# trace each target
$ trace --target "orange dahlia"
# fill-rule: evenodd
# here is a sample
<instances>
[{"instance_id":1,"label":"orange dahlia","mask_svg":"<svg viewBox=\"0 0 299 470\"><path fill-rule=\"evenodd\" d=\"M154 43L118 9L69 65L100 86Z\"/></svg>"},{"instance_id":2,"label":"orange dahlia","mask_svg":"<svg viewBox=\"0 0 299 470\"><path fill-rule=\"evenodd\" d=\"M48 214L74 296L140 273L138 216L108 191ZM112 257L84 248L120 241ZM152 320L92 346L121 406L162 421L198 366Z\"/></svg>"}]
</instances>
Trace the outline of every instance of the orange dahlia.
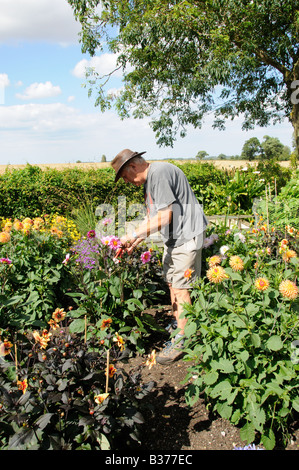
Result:
<instances>
[{"instance_id":1,"label":"orange dahlia","mask_svg":"<svg viewBox=\"0 0 299 470\"><path fill-rule=\"evenodd\" d=\"M285 280L280 283L279 290L283 297L293 300L297 298L299 293L299 290L295 283L289 280Z\"/></svg>"},{"instance_id":2,"label":"orange dahlia","mask_svg":"<svg viewBox=\"0 0 299 470\"><path fill-rule=\"evenodd\" d=\"M109 327L111 325L112 321L112 319L110 318L106 318L108 319L103 319L101 325L101 330L105 330L104 329Z\"/></svg>"},{"instance_id":3,"label":"orange dahlia","mask_svg":"<svg viewBox=\"0 0 299 470\"><path fill-rule=\"evenodd\" d=\"M255 282L255 286L258 290L262 291L266 291L269 287L269 281L265 278L257 278Z\"/></svg>"},{"instance_id":4,"label":"orange dahlia","mask_svg":"<svg viewBox=\"0 0 299 470\"><path fill-rule=\"evenodd\" d=\"M231 267L234 271L241 271L244 269L244 265L243 261L240 257L235 255L230 258L229 263Z\"/></svg>"},{"instance_id":5,"label":"orange dahlia","mask_svg":"<svg viewBox=\"0 0 299 470\"><path fill-rule=\"evenodd\" d=\"M225 280L229 278L229 277L225 271L221 266L213 266L215 267L211 267L207 272L207 276L210 282L216 283L220 283Z\"/></svg>"},{"instance_id":6,"label":"orange dahlia","mask_svg":"<svg viewBox=\"0 0 299 470\"><path fill-rule=\"evenodd\" d=\"M4 231L0 233L0 243L6 243L10 241L11 237L9 232Z\"/></svg>"},{"instance_id":7,"label":"orange dahlia","mask_svg":"<svg viewBox=\"0 0 299 470\"><path fill-rule=\"evenodd\" d=\"M52 319L53 318L56 323L57 321L57 323L61 321L65 318L66 314L66 313L63 308L56 308L52 315Z\"/></svg>"},{"instance_id":8,"label":"orange dahlia","mask_svg":"<svg viewBox=\"0 0 299 470\"><path fill-rule=\"evenodd\" d=\"M295 258L297 257L297 253L293 250L288 249L283 253L282 257L283 261L288 262L289 262L291 258Z\"/></svg>"},{"instance_id":9,"label":"orange dahlia","mask_svg":"<svg viewBox=\"0 0 299 470\"><path fill-rule=\"evenodd\" d=\"M212 256L209 260L209 267L214 267L212 266L219 265L221 262L221 257L219 255L216 255Z\"/></svg>"},{"instance_id":10,"label":"orange dahlia","mask_svg":"<svg viewBox=\"0 0 299 470\"><path fill-rule=\"evenodd\" d=\"M13 346L13 344L9 341L8 340L4 340L2 343L0 338L0 356L5 356L11 353L11 349Z\"/></svg>"},{"instance_id":11,"label":"orange dahlia","mask_svg":"<svg viewBox=\"0 0 299 470\"><path fill-rule=\"evenodd\" d=\"M112 378L117 371L117 370L113 365L109 365L109 377ZM106 370L105 375L107 375L107 371Z\"/></svg>"},{"instance_id":12,"label":"orange dahlia","mask_svg":"<svg viewBox=\"0 0 299 470\"><path fill-rule=\"evenodd\" d=\"M25 394L28 386L28 382L27 379L22 380L24 381L19 381L19 380L17 381L18 389L22 391L23 393L24 394Z\"/></svg>"},{"instance_id":13,"label":"orange dahlia","mask_svg":"<svg viewBox=\"0 0 299 470\"><path fill-rule=\"evenodd\" d=\"M186 269L184 273L184 277L187 279L191 279L190 278L193 272L193 269L192 271L189 267L188 269Z\"/></svg>"}]
</instances>

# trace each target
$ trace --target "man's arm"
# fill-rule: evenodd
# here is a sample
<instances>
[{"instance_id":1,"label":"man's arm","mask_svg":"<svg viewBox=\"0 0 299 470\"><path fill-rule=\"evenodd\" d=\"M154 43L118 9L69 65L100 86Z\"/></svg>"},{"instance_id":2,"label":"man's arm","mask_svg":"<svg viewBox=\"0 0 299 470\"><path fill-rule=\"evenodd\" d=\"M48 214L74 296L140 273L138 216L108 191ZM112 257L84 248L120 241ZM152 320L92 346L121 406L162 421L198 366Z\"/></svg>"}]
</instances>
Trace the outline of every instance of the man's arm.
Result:
<instances>
[{"instance_id":1,"label":"man's arm","mask_svg":"<svg viewBox=\"0 0 299 470\"><path fill-rule=\"evenodd\" d=\"M162 227L169 225L172 219L172 207L171 205L161 210L153 217L144 221L140 226L136 228L135 232L131 235L127 235L121 238L121 243L127 247L129 253L131 253L133 248L139 244L143 240L151 234L155 233L161 230Z\"/></svg>"}]
</instances>

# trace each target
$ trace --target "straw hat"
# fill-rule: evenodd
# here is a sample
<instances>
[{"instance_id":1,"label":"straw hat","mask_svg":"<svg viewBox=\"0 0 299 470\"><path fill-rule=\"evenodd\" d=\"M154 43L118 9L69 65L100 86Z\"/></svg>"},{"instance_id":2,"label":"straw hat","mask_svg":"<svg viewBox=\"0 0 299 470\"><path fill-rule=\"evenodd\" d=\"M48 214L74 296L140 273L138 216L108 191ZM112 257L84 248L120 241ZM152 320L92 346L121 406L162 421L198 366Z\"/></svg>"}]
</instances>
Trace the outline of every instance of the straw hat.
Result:
<instances>
[{"instance_id":1,"label":"straw hat","mask_svg":"<svg viewBox=\"0 0 299 470\"><path fill-rule=\"evenodd\" d=\"M135 157L143 155L143 154L147 152L134 152L128 149L124 149L112 160L111 165L112 166L116 173L115 180L116 183L121 176L121 172L124 167L129 161Z\"/></svg>"}]
</instances>

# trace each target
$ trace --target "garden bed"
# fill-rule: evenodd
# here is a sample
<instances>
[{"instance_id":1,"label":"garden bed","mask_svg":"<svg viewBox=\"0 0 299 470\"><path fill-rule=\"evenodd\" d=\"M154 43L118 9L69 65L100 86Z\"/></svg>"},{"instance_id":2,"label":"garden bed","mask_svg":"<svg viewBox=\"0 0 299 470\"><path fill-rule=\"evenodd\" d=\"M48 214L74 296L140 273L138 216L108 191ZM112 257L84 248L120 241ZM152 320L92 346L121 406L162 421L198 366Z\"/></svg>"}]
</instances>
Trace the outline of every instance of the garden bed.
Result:
<instances>
[{"instance_id":1,"label":"garden bed","mask_svg":"<svg viewBox=\"0 0 299 470\"><path fill-rule=\"evenodd\" d=\"M154 381L154 386L150 393L142 400L142 406L146 408L143 414L145 421L141 428L140 438L141 442L140 447L144 450L180 451L195 450L232 450L236 447L243 447L247 444L240 439L240 431L238 427L233 425L227 420L208 412L203 396L192 408L188 407L185 398L186 386L183 382L187 374L190 363L182 359L166 366L156 364L150 369L144 366L147 356L136 355L123 363L119 363L119 367L123 368L128 372L140 369L143 383ZM276 449L281 450L299 450L299 419L296 419L290 427L291 440L286 447L279 443ZM156 309L151 312L158 322L162 323L167 311L167 306L164 310ZM161 336L151 345L158 351L162 346Z\"/></svg>"}]
</instances>

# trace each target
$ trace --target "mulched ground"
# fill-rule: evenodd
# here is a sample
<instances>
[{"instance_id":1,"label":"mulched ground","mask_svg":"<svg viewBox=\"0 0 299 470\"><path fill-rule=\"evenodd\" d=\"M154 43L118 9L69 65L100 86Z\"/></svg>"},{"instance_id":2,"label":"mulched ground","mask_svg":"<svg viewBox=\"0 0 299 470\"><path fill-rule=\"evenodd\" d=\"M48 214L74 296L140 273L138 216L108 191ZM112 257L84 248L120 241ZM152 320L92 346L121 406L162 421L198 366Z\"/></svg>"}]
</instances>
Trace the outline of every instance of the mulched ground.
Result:
<instances>
[{"instance_id":1,"label":"mulched ground","mask_svg":"<svg viewBox=\"0 0 299 470\"><path fill-rule=\"evenodd\" d=\"M187 375L187 369L191 364L181 359L168 366L155 365L150 369L145 366L141 368L142 379L144 383L154 381L154 386L151 391L142 401L142 413L146 423L141 426L141 450L165 450L169 451L188 450L232 450L236 447L247 445L239 438L239 429L218 416L212 416L206 408L203 398L198 401L192 408L188 407L185 400L185 393L186 385L182 383ZM278 450L299 450L299 420L293 424L292 439L286 448L279 446ZM120 364L124 369L133 371L144 365L147 355L131 357L126 363ZM167 318L169 307L166 306L157 310L152 313L161 324L161 317ZM164 338L157 336L157 343L151 346L158 351L162 346Z\"/></svg>"}]
</instances>

